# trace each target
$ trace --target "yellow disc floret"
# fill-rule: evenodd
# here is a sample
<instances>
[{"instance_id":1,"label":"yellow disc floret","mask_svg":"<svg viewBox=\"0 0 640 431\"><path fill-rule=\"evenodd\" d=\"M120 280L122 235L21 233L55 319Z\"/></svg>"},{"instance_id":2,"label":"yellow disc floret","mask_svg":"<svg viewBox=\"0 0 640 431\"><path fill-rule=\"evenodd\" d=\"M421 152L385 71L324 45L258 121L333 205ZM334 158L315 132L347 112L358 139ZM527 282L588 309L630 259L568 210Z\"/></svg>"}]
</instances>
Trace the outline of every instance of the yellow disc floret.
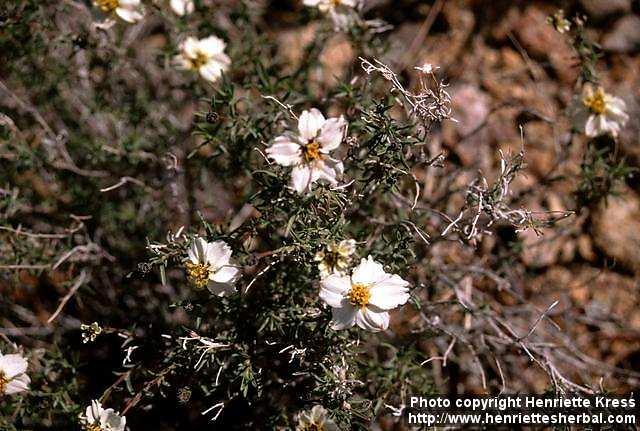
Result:
<instances>
[{"instance_id":1,"label":"yellow disc floret","mask_svg":"<svg viewBox=\"0 0 640 431\"><path fill-rule=\"evenodd\" d=\"M185 264L189 281L193 284L196 289L201 289L205 287L208 283L211 270L209 266L201 263L196 264L189 262Z\"/></svg>"},{"instance_id":2,"label":"yellow disc floret","mask_svg":"<svg viewBox=\"0 0 640 431\"><path fill-rule=\"evenodd\" d=\"M599 88L594 92L592 92L583 98L583 104L592 112L596 114L603 114L606 109L605 94L603 88Z\"/></svg>"},{"instance_id":3,"label":"yellow disc floret","mask_svg":"<svg viewBox=\"0 0 640 431\"><path fill-rule=\"evenodd\" d=\"M314 160L321 160L323 157L320 151L320 144L315 141L310 141L307 145L303 147L303 155L306 161L310 162Z\"/></svg>"},{"instance_id":4,"label":"yellow disc floret","mask_svg":"<svg viewBox=\"0 0 640 431\"><path fill-rule=\"evenodd\" d=\"M195 58L190 59L191 65L192 68L196 70L200 69L204 65L209 62L209 56L204 53L201 51L197 51L195 57Z\"/></svg>"},{"instance_id":5,"label":"yellow disc floret","mask_svg":"<svg viewBox=\"0 0 640 431\"><path fill-rule=\"evenodd\" d=\"M87 424L85 428L86 431L102 431L102 429L99 424Z\"/></svg>"},{"instance_id":6,"label":"yellow disc floret","mask_svg":"<svg viewBox=\"0 0 640 431\"><path fill-rule=\"evenodd\" d=\"M111 12L118 8L119 6L119 0L95 0L95 3L102 11L107 12Z\"/></svg>"},{"instance_id":7,"label":"yellow disc floret","mask_svg":"<svg viewBox=\"0 0 640 431\"><path fill-rule=\"evenodd\" d=\"M5 390L7 385L9 382L4 372L2 371L0 371L0 394L3 394Z\"/></svg>"},{"instance_id":8,"label":"yellow disc floret","mask_svg":"<svg viewBox=\"0 0 640 431\"><path fill-rule=\"evenodd\" d=\"M349 301L353 306L364 307L368 304L371 296L370 290L369 286L365 284L356 283L352 285L347 297Z\"/></svg>"}]
</instances>

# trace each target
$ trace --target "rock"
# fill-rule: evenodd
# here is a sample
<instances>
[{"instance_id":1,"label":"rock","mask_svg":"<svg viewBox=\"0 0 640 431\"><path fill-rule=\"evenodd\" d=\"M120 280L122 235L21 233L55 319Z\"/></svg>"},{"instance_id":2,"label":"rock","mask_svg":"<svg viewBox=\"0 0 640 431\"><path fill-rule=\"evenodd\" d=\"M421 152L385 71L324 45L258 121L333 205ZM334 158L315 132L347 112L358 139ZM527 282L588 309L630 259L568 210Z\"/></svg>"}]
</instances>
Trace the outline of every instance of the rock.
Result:
<instances>
[{"instance_id":1,"label":"rock","mask_svg":"<svg viewBox=\"0 0 640 431\"><path fill-rule=\"evenodd\" d=\"M566 41L563 35L557 32L547 21L547 14L534 6L530 6L525 11L514 30L518 38L522 45L532 57L542 60L549 60L553 68L563 82L570 83L574 81L576 74L572 59L573 54Z\"/></svg>"},{"instance_id":2,"label":"rock","mask_svg":"<svg viewBox=\"0 0 640 431\"><path fill-rule=\"evenodd\" d=\"M581 5L585 8L589 15L595 18L603 18L618 13L627 13L631 11L632 0L581 0Z\"/></svg>"},{"instance_id":3,"label":"rock","mask_svg":"<svg viewBox=\"0 0 640 431\"><path fill-rule=\"evenodd\" d=\"M619 189L620 195L608 198L608 204L602 203L596 210L592 216L592 228L595 245L605 254L619 264L633 271L640 271L640 199L630 188Z\"/></svg>"},{"instance_id":4,"label":"rock","mask_svg":"<svg viewBox=\"0 0 640 431\"><path fill-rule=\"evenodd\" d=\"M608 51L620 53L628 53L637 51L640 46L640 17L633 15L628 15L619 19L614 25L612 30L604 36L602 43L603 48Z\"/></svg>"}]
</instances>

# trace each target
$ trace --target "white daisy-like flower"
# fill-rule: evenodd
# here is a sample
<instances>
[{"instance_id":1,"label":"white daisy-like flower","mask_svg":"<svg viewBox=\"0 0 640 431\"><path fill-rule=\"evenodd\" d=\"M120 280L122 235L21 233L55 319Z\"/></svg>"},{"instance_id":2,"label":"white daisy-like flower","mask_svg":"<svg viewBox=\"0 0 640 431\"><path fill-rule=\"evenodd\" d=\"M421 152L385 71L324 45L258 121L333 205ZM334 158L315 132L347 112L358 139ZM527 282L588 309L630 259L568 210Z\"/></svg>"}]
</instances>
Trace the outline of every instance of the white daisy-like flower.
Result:
<instances>
[{"instance_id":1,"label":"white daisy-like flower","mask_svg":"<svg viewBox=\"0 0 640 431\"><path fill-rule=\"evenodd\" d=\"M27 360L19 354L13 354L3 355L0 352L0 395L9 395L27 391L31 379L25 374L28 366Z\"/></svg>"},{"instance_id":2,"label":"white daisy-like flower","mask_svg":"<svg viewBox=\"0 0 640 431\"><path fill-rule=\"evenodd\" d=\"M222 76L222 72L227 70L231 63L229 56L224 52L226 45L223 40L215 36L211 36L199 40L193 37L188 37L181 43L180 47L181 53L174 57L174 63L179 69L196 71L200 74L202 78L211 82L215 82Z\"/></svg>"},{"instance_id":3,"label":"white daisy-like flower","mask_svg":"<svg viewBox=\"0 0 640 431\"><path fill-rule=\"evenodd\" d=\"M101 9L104 13L115 14L128 23L135 23L143 18L143 7L140 0L94 0L94 5Z\"/></svg>"},{"instance_id":4,"label":"white daisy-like flower","mask_svg":"<svg viewBox=\"0 0 640 431\"><path fill-rule=\"evenodd\" d=\"M337 149L341 145L346 128L346 122L343 117L326 119L320 111L314 108L308 111L303 111L298 121L298 133L287 133L276 138L273 145L266 150L268 156L281 166L293 166L291 174L291 187L301 194L310 191L312 184L317 181L323 181L333 185L338 184L338 179L343 173L343 163L329 156L329 153Z\"/></svg>"},{"instance_id":5,"label":"white daisy-like flower","mask_svg":"<svg viewBox=\"0 0 640 431\"><path fill-rule=\"evenodd\" d=\"M303 3L305 6L318 8L321 12L326 13L333 12L341 8L356 8L358 1L356 0L304 0Z\"/></svg>"},{"instance_id":6,"label":"white daisy-like flower","mask_svg":"<svg viewBox=\"0 0 640 431\"><path fill-rule=\"evenodd\" d=\"M339 431L339 429L333 420L327 417L327 410L320 405L316 405L309 411L302 412L299 416L298 423L295 431Z\"/></svg>"},{"instance_id":7,"label":"white daisy-like flower","mask_svg":"<svg viewBox=\"0 0 640 431\"><path fill-rule=\"evenodd\" d=\"M86 408L85 415L80 417L81 424L86 431L124 431L126 424L126 417L122 415L110 408L104 409L98 400L92 400L91 404Z\"/></svg>"},{"instance_id":8,"label":"white daisy-like flower","mask_svg":"<svg viewBox=\"0 0 640 431\"><path fill-rule=\"evenodd\" d=\"M388 311L406 303L409 298L408 287L409 283L397 275L386 273L381 265L370 256L366 259L362 259L360 264L354 269L351 276L336 274L330 275L321 281L320 298L332 308L333 315L332 322L332 328L336 330L349 328L356 324L363 329L375 332L387 329L389 324L389 315Z\"/></svg>"},{"instance_id":9,"label":"white daisy-like flower","mask_svg":"<svg viewBox=\"0 0 640 431\"><path fill-rule=\"evenodd\" d=\"M208 288L210 292L216 295L221 296L235 292L234 284L240 276L240 270L231 263L232 249L223 241L208 242L202 238L194 238L194 240L188 251L188 260L185 264L189 280L197 289Z\"/></svg>"},{"instance_id":10,"label":"white daisy-like flower","mask_svg":"<svg viewBox=\"0 0 640 431\"><path fill-rule=\"evenodd\" d=\"M182 16L192 13L195 9L195 5L193 0L170 0L170 5L172 9L177 15Z\"/></svg>"},{"instance_id":11,"label":"white daisy-like flower","mask_svg":"<svg viewBox=\"0 0 640 431\"><path fill-rule=\"evenodd\" d=\"M351 255L355 254L356 246L356 242L352 239L346 239L348 240L343 240L338 243L330 243L326 248L326 250L321 250L316 253L314 260L318 262L318 268L322 278L334 273L343 273L348 267L351 261Z\"/></svg>"},{"instance_id":12,"label":"white daisy-like flower","mask_svg":"<svg viewBox=\"0 0 640 431\"><path fill-rule=\"evenodd\" d=\"M594 137L607 134L617 137L620 130L626 123L629 117L625 111L627 106L623 100L607 93L600 87L594 89L592 85L587 84L584 88L581 97L575 100L573 106L575 127L583 132L589 137Z\"/></svg>"}]
</instances>

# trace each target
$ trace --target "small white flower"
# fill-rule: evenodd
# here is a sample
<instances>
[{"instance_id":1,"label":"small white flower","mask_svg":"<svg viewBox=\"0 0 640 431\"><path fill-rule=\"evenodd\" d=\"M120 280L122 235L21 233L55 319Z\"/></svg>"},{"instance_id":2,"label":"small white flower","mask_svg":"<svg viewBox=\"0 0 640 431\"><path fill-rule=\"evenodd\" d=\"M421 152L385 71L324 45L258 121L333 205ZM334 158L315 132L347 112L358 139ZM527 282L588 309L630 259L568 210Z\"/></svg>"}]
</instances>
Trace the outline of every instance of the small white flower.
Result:
<instances>
[{"instance_id":1,"label":"small white flower","mask_svg":"<svg viewBox=\"0 0 640 431\"><path fill-rule=\"evenodd\" d=\"M293 166L291 174L291 187L301 194L310 191L312 183L318 181L324 181L336 186L338 179L343 173L343 165L341 161L331 158L328 154L340 146L346 126L346 122L343 117L326 119L319 110L314 108L309 111L303 111L298 122L298 133L287 133L276 138L273 145L266 150L269 157L282 166Z\"/></svg>"},{"instance_id":2,"label":"small white flower","mask_svg":"<svg viewBox=\"0 0 640 431\"><path fill-rule=\"evenodd\" d=\"M299 416L298 423L295 431L339 431L339 429L333 420L327 417L327 410L320 405L316 405L309 411L302 412Z\"/></svg>"},{"instance_id":3,"label":"small white flower","mask_svg":"<svg viewBox=\"0 0 640 431\"><path fill-rule=\"evenodd\" d=\"M225 242L221 241L209 242L199 237L194 239L192 244L188 251L188 260L185 265L187 270L187 274L190 281L197 289L208 288L210 292L216 295L221 296L235 291L234 284L240 276L240 270L231 264L231 260L232 250Z\"/></svg>"},{"instance_id":4,"label":"small white flower","mask_svg":"<svg viewBox=\"0 0 640 431\"><path fill-rule=\"evenodd\" d=\"M584 87L581 97L575 100L573 106L575 127L586 134L589 137L594 137L606 134L610 134L616 138L620 130L626 123L629 117L625 111L627 106L623 100L607 93L600 87L594 90L592 86L588 84Z\"/></svg>"},{"instance_id":5,"label":"small white flower","mask_svg":"<svg viewBox=\"0 0 640 431\"><path fill-rule=\"evenodd\" d=\"M203 79L213 82L217 81L221 76L223 71L227 70L232 61L224 52L226 45L223 40L215 36L211 36L199 40L193 37L189 37L181 43L180 47L181 53L174 57L174 62L177 67L184 70L191 70L196 71L201 75Z\"/></svg>"},{"instance_id":6,"label":"small white flower","mask_svg":"<svg viewBox=\"0 0 640 431\"><path fill-rule=\"evenodd\" d=\"M140 0L94 0L94 5L101 9L104 13L114 13L128 23L135 23L143 18L143 8Z\"/></svg>"},{"instance_id":7,"label":"small white flower","mask_svg":"<svg viewBox=\"0 0 640 431\"><path fill-rule=\"evenodd\" d=\"M363 329L375 332L387 329L389 324L389 315L388 311L406 303L409 298L408 287L409 283L397 275L386 273L380 263L375 262L370 255L367 259L362 259L360 264L354 269L351 276L336 274L330 275L321 281L320 298L326 303L333 308L332 328L336 330L349 328L356 324Z\"/></svg>"},{"instance_id":8,"label":"small white flower","mask_svg":"<svg viewBox=\"0 0 640 431\"><path fill-rule=\"evenodd\" d=\"M85 415L80 417L81 423L86 431L124 431L126 424L126 417L122 415L110 408L104 409L98 400L92 400L91 404L86 408Z\"/></svg>"},{"instance_id":9,"label":"small white flower","mask_svg":"<svg viewBox=\"0 0 640 431\"><path fill-rule=\"evenodd\" d=\"M0 396L5 394L8 395L27 391L31 379L25 374L28 364L25 358L18 354L13 354L3 355L0 352Z\"/></svg>"},{"instance_id":10,"label":"small white flower","mask_svg":"<svg viewBox=\"0 0 640 431\"><path fill-rule=\"evenodd\" d=\"M312 7L317 7L321 12L326 13L330 12L335 11L340 8L355 8L357 5L357 0L304 0L303 3L305 6Z\"/></svg>"},{"instance_id":11,"label":"small white flower","mask_svg":"<svg viewBox=\"0 0 640 431\"><path fill-rule=\"evenodd\" d=\"M419 67L415 67L415 69L425 74L430 74L436 70L440 68L441 67L435 66L433 66L433 65L429 63L426 63Z\"/></svg>"},{"instance_id":12,"label":"small white flower","mask_svg":"<svg viewBox=\"0 0 640 431\"><path fill-rule=\"evenodd\" d=\"M170 0L170 5L172 9L177 15L182 16L192 13L195 9L195 5L193 0Z\"/></svg>"},{"instance_id":13,"label":"small white flower","mask_svg":"<svg viewBox=\"0 0 640 431\"><path fill-rule=\"evenodd\" d=\"M358 0L304 0L304 5L318 8L323 13L328 14L333 23L335 31L343 31L349 28L356 22L357 16L355 9L358 4Z\"/></svg>"},{"instance_id":14,"label":"small white flower","mask_svg":"<svg viewBox=\"0 0 640 431\"><path fill-rule=\"evenodd\" d=\"M338 243L331 243L326 247L326 251L322 250L317 252L314 258L315 261L319 262L318 267L322 278L334 273L343 273L348 267L351 261L351 255L355 254L356 246L356 242L352 239L343 240Z\"/></svg>"}]
</instances>

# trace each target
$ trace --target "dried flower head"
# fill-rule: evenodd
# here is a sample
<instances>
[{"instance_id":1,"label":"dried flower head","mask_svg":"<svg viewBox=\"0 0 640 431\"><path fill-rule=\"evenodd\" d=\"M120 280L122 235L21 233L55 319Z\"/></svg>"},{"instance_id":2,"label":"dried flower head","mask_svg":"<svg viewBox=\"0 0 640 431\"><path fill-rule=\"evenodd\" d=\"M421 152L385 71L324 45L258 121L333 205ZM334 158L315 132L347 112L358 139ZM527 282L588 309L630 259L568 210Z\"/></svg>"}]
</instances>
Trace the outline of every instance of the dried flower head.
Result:
<instances>
[{"instance_id":1,"label":"dried flower head","mask_svg":"<svg viewBox=\"0 0 640 431\"><path fill-rule=\"evenodd\" d=\"M338 431L339 429L333 420L328 417L326 409L320 405L316 405L311 410L300 413L297 426L295 431Z\"/></svg>"},{"instance_id":2,"label":"dried flower head","mask_svg":"<svg viewBox=\"0 0 640 431\"><path fill-rule=\"evenodd\" d=\"M564 10L560 9L554 14L547 19L550 24L553 25L556 30L557 31L562 34L571 30L571 22L565 18Z\"/></svg>"},{"instance_id":3,"label":"dried flower head","mask_svg":"<svg viewBox=\"0 0 640 431\"><path fill-rule=\"evenodd\" d=\"M334 273L342 273L348 268L351 261L351 257L355 252L356 241L352 239L347 240L343 240L338 243L333 242L328 245L325 250L321 250L317 252L314 259L318 262L318 268L322 278Z\"/></svg>"},{"instance_id":4,"label":"dried flower head","mask_svg":"<svg viewBox=\"0 0 640 431\"><path fill-rule=\"evenodd\" d=\"M97 322L94 322L89 325L83 324L79 325L82 332L82 342L86 344L87 343L95 341L98 335L102 334L102 329Z\"/></svg>"}]
</instances>

